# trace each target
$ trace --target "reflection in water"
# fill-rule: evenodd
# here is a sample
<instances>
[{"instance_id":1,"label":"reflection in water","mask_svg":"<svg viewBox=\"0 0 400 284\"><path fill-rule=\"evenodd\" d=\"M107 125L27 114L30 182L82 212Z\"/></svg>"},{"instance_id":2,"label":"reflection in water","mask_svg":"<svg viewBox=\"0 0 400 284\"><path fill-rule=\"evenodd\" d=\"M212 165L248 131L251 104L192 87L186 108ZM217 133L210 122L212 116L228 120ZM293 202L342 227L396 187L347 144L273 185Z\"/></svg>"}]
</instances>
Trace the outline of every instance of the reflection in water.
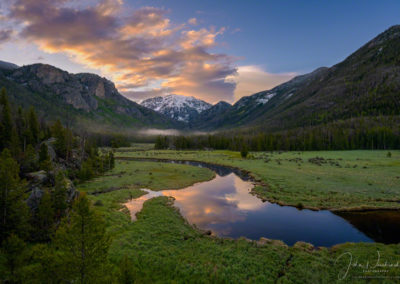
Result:
<instances>
[{"instance_id":1,"label":"reflection in water","mask_svg":"<svg viewBox=\"0 0 400 284\"><path fill-rule=\"evenodd\" d=\"M376 211L356 212L342 212L336 214L349 221L353 226L362 231L368 236L376 241L388 244L400 242L400 215L399 211L387 210L380 210L378 215Z\"/></svg>"},{"instance_id":2,"label":"reflection in water","mask_svg":"<svg viewBox=\"0 0 400 284\"><path fill-rule=\"evenodd\" d=\"M382 241L373 234L366 234L362 233L367 226L357 226L353 218L349 220L355 227L344 219L326 210L317 211L303 210L288 206L281 206L267 202L263 202L256 197L249 193L253 186L248 177L239 177L240 173L235 173L229 167L223 170L218 170L222 175L218 175L211 181L201 182L179 190L167 190L156 192L146 189L147 194L137 199L132 200L125 204L131 213L132 219L136 219L135 214L141 210L144 202L149 199L158 196L171 196L175 198L175 205L179 208L181 213L190 223L195 224L200 228L210 230L218 236L237 238L243 236L253 240L262 237L282 240L290 246L299 240L311 243L317 246L329 246L340 243L349 242L372 242L371 238ZM201 166L206 166L202 163L194 165ZM219 166L213 165L214 169ZM381 237L379 233L375 234Z\"/></svg>"},{"instance_id":3,"label":"reflection in water","mask_svg":"<svg viewBox=\"0 0 400 284\"><path fill-rule=\"evenodd\" d=\"M252 183L243 181L232 173L224 177L218 176L211 181L207 182L199 183L181 190L167 190L162 193L167 196L173 196L175 199L175 204L180 210L183 216L191 223L195 224L201 228L210 229L209 225L217 226L220 224L232 223L238 221L245 220L246 216L246 210L256 210L264 205L261 200L248 193L252 187ZM222 233L214 227L213 231L218 234Z\"/></svg>"},{"instance_id":4,"label":"reflection in water","mask_svg":"<svg viewBox=\"0 0 400 284\"><path fill-rule=\"evenodd\" d=\"M138 198L134 199L132 199L128 202L124 204L130 212L131 214L131 218L134 222L137 218L136 217L136 213L141 211L142 208L145 201L154 197L161 196L162 196L162 192L150 191L152 190L146 189L140 189L149 193L143 195Z\"/></svg>"}]
</instances>

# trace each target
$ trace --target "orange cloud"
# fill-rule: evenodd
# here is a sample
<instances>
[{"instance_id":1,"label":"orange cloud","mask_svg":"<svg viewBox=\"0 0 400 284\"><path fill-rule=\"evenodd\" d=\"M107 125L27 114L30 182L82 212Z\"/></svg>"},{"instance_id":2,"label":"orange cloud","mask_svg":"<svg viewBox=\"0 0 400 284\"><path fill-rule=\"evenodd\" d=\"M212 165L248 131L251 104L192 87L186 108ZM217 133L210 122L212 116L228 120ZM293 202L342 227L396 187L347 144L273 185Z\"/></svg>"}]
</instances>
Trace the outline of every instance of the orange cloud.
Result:
<instances>
[{"instance_id":1,"label":"orange cloud","mask_svg":"<svg viewBox=\"0 0 400 284\"><path fill-rule=\"evenodd\" d=\"M135 10L131 13L122 13L123 7L122 1L106 0L94 6L86 6L82 8L73 7L74 2L66 0L17 0L10 10L10 20L17 21L23 26L18 36L37 44L41 50L51 53L64 53L69 55L73 60L90 68L99 70L106 76L110 77L121 88L125 91L136 92L138 87L152 86L158 81L157 89L161 87L169 92L185 95L192 95L209 101L232 100L236 82L226 80L227 76L235 75L236 69L232 67L232 59L227 55L211 53L208 49L216 44L216 37L224 32L223 28L219 30L202 28L197 30L191 29L186 31L186 24L175 25L166 17L167 11L153 7L145 7ZM189 23L193 25L198 22L190 18Z\"/></svg>"},{"instance_id":2,"label":"orange cloud","mask_svg":"<svg viewBox=\"0 0 400 284\"><path fill-rule=\"evenodd\" d=\"M265 71L261 68L257 66L250 65L248 66L242 66L238 67L236 74L227 76L227 81L235 83L236 87L234 91L234 96L235 100L237 100L244 96L248 96L258 92L270 89L293 78L297 73L269 73Z\"/></svg>"}]
</instances>

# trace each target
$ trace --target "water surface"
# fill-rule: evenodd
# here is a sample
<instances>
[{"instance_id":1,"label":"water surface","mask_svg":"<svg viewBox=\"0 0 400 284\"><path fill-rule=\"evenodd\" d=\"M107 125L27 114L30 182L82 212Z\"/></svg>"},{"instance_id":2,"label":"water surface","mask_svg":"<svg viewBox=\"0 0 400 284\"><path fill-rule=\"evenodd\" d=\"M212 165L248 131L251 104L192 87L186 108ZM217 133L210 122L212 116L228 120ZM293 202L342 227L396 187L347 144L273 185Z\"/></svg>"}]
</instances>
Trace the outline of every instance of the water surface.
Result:
<instances>
[{"instance_id":1,"label":"water surface","mask_svg":"<svg viewBox=\"0 0 400 284\"><path fill-rule=\"evenodd\" d=\"M398 228L400 224L400 215L398 211L391 213L396 215L398 219L392 218L392 224L386 224L382 218L364 218L361 213L344 214L343 218L327 210L313 211L306 209L301 210L290 206L282 206L268 202L264 202L250 193L253 185L249 176L240 170L197 162L178 162L182 163L211 168L216 172L216 176L213 180L197 183L191 186L178 190L165 190L156 192L146 189L148 193L125 204L131 213L132 219L136 219L135 214L141 210L144 202L149 199L158 196L171 196L175 198L175 205L179 208L182 215L191 223L202 229L211 230L213 234L223 237L230 237L235 238L242 237L257 240L261 237L283 240L286 244L291 245L298 241L310 242L316 246L331 246L339 243L350 242L371 242L375 240L388 243L399 242L400 236L389 233L391 225ZM385 228L386 235L379 234L380 226ZM375 211L373 216L380 216ZM360 226L360 220L364 224Z\"/></svg>"}]
</instances>

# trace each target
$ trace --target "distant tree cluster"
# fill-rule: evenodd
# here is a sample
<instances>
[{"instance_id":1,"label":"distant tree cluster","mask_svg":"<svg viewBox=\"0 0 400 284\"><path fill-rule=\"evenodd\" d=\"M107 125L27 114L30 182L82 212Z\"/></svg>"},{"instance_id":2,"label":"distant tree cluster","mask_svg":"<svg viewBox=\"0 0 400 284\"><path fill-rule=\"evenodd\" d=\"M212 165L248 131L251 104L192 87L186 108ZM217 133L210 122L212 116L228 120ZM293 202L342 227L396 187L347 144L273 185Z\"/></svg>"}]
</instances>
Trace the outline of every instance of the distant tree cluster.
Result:
<instances>
[{"instance_id":1,"label":"distant tree cluster","mask_svg":"<svg viewBox=\"0 0 400 284\"><path fill-rule=\"evenodd\" d=\"M160 149L172 148L177 149L227 149L235 151L243 151L243 149L255 151L294 150L298 151L317 150L343 150L366 149L400 149L400 118L397 116L380 116L376 117L364 117L345 120L309 127L298 128L290 130L271 133L245 134L247 135L231 133L203 136L177 136L173 137L159 136L156 141L155 148Z\"/></svg>"}]
</instances>

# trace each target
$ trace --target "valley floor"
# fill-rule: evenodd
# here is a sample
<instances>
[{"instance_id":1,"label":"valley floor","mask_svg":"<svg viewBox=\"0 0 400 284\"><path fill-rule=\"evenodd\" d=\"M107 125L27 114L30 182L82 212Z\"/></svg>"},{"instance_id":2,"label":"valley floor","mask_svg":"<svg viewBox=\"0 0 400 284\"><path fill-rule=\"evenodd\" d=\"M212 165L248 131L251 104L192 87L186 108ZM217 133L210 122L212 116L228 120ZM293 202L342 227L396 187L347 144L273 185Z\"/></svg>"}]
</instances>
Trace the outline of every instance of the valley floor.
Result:
<instances>
[{"instance_id":1,"label":"valley floor","mask_svg":"<svg viewBox=\"0 0 400 284\"><path fill-rule=\"evenodd\" d=\"M247 159L241 159L239 152L225 151L174 151L166 150L138 151L123 149L124 152L117 152L116 157L149 158L156 158L201 161L236 167L248 171L259 181L257 187L253 190L259 197L275 203L296 206L313 209L345 210L384 209L400 209L400 151L390 151L391 158L387 156L389 151L320 151L298 152L252 152Z\"/></svg>"},{"instance_id":2,"label":"valley floor","mask_svg":"<svg viewBox=\"0 0 400 284\"><path fill-rule=\"evenodd\" d=\"M387 245L376 243L347 243L328 248L316 248L311 245L299 242L290 248L280 241L252 241L244 239L234 240L209 236L186 222L168 197L156 197L145 202L142 211L137 214L137 221L133 222L122 203L132 198L136 198L144 194L139 188L147 188L155 190L184 187L197 182L211 179L214 175L210 170L186 165L117 160L116 167L107 175L81 185L78 190L88 192L96 207L105 217L113 240L110 252L110 260L117 264L125 255L131 259L137 282L227 283L333 283L342 278L346 281L363 283L369 277L383 277L387 283L395 283L400 275L400 266L380 267L375 264L391 264L400 261L400 245ZM344 209L359 207L383 207L400 208L399 203L388 200L399 197L400 184L398 171L400 152L392 152L392 158L386 157L387 151L318 152L294 153L253 153L253 158L241 159L238 153L223 151L208 152L196 151L134 151L130 149L121 149L116 156L123 157L165 158L198 160L240 167L251 172L260 182L256 192L267 199L295 205L300 202L308 207ZM368 262L376 267L369 269L363 268ZM308 161L316 156L323 157L324 162L320 159ZM377 268L385 271L376 273ZM360 265L354 266L356 260Z\"/></svg>"}]
</instances>

